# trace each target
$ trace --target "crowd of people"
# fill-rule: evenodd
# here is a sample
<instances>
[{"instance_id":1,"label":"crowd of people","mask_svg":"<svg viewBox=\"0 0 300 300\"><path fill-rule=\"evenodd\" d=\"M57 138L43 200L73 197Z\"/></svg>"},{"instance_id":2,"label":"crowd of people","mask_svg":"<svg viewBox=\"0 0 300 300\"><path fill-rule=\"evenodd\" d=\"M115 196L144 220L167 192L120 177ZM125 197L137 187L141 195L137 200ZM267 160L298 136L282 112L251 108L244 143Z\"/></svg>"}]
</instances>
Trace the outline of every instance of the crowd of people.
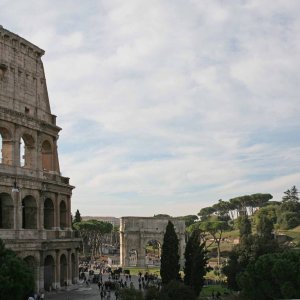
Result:
<instances>
[{"instance_id":1,"label":"crowd of people","mask_svg":"<svg viewBox=\"0 0 300 300\"><path fill-rule=\"evenodd\" d=\"M122 268L118 268L113 271L105 262L81 261L79 267L79 274L80 278L87 287L94 282L98 285L100 295L100 299L111 299L112 292L115 296L115 299L118 299L122 289L131 288L136 288L140 290L144 290L151 286L155 286L159 289L161 284L160 280L157 274L153 274L146 272L139 272L135 278L131 275L129 270L122 270Z\"/></svg>"}]
</instances>

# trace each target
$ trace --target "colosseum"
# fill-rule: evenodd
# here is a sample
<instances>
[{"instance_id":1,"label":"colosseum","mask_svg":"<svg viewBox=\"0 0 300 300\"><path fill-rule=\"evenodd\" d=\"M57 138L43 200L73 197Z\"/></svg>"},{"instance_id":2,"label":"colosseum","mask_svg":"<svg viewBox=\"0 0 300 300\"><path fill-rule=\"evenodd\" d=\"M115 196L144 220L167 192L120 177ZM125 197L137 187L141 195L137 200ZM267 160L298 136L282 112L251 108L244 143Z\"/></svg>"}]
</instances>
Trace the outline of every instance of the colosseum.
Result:
<instances>
[{"instance_id":1,"label":"colosseum","mask_svg":"<svg viewBox=\"0 0 300 300\"><path fill-rule=\"evenodd\" d=\"M69 178L61 176L57 150L58 135L61 128L56 125L56 116L51 113L43 64L41 58L44 54L43 50L24 39L0 26L0 144L1 150L0 179L0 237L5 243L6 247L15 251L34 271L36 286L36 291L43 289L47 290L75 283L78 277L78 259L80 240L74 236L71 224L71 198L73 186L69 182Z\"/></svg>"}]
</instances>

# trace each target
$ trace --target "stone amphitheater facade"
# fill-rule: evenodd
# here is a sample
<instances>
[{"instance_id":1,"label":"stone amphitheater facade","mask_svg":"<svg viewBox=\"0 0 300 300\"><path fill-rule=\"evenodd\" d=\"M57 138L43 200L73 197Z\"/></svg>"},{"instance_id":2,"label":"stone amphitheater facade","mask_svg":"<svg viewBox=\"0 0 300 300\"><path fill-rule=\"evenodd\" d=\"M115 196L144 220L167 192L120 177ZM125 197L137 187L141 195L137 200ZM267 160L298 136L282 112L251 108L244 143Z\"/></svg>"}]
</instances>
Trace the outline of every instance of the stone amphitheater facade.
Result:
<instances>
[{"instance_id":1,"label":"stone amphitheater facade","mask_svg":"<svg viewBox=\"0 0 300 300\"><path fill-rule=\"evenodd\" d=\"M43 64L41 58L44 54L43 50L17 35L0 26L0 145L1 149L0 180L0 237L5 243L7 248L14 250L33 269L36 283L36 290L58 288L75 283L78 277L78 257L80 245L80 240L74 236L71 226L71 198L73 186L69 184L69 178L61 176L57 150L58 135L61 128L56 125L56 116L51 113Z\"/></svg>"}]
</instances>

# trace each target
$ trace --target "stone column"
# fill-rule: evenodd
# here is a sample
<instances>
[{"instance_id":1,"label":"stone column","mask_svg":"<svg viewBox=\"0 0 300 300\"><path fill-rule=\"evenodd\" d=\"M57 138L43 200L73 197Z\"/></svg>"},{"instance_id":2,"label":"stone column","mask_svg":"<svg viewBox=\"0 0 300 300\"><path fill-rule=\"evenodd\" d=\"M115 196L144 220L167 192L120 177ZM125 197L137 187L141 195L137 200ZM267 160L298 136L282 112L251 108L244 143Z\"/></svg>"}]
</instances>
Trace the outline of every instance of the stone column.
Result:
<instances>
[{"instance_id":1,"label":"stone column","mask_svg":"<svg viewBox=\"0 0 300 300\"><path fill-rule=\"evenodd\" d=\"M43 251L39 251L39 256L40 260L38 266L39 264L39 273L38 282L39 280L38 287L39 288L38 292L43 289L44 289L44 260L45 258L44 253Z\"/></svg>"},{"instance_id":2,"label":"stone column","mask_svg":"<svg viewBox=\"0 0 300 300\"><path fill-rule=\"evenodd\" d=\"M42 190L39 194L39 202L38 200L39 204L39 228L37 229L41 230L44 230L44 207L45 195L43 191Z\"/></svg>"},{"instance_id":3,"label":"stone column","mask_svg":"<svg viewBox=\"0 0 300 300\"><path fill-rule=\"evenodd\" d=\"M145 267L145 252L144 236L144 232L140 232L139 239L139 243L137 243L139 246L138 253L138 257L137 266L141 267Z\"/></svg>"},{"instance_id":4,"label":"stone column","mask_svg":"<svg viewBox=\"0 0 300 300\"><path fill-rule=\"evenodd\" d=\"M67 284L68 286L72 284L72 272L71 267L72 269L71 254L71 250L69 247L67 250Z\"/></svg>"},{"instance_id":5,"label":"stone column","mask_svg":"<svg viewBox=\"0 0 300 300\"><path fill-rule=\"evenodd\" d=\"M71 230L71 226L72 228L71 223L71 197L69 196L67 196L67 205L66 209L67 209L66 215L67 221L67 225L66 223L67 230Z\"/></svg>"},{"instance_id":6,"label":"stone column","mask_svg":"<svg viewBox=\"0 0 300 300\"><path fill-rule=\"evenodd\" d=\"M55 263L55 278L54 287L55 289L59 289L60 287L60 254L59 250L55 250L56 254Z\"/></svg>"},{"instance_id":7,"label":"stone column","mask_svg":"<svg viewBox=\"0 0 300 300\"><path fill-rule=\"evenodd\" d=\"M60 223L59 225L60 219L59 212L60 214L59 207L59 197L58 193L55 193L54 210L55 208L54 215L54 228L55 230L59 230L60 228Z\"/></svg>"},{"instance_id":8,"label":"stone column","mask_svg":"<svg viewBox=\"0 0 300 300\"><path fill-rule=\"evenodd\" d=\"M18 230L19 228L19 222L18 218L19 214L18 211L19 213L19 192L12 192L11 195L13 201L14 209L14 230Z\"/></svg>"},{"instance_id":9,"label":"stone column","mask_svg":"<svg viewBox=\"0 0 300 300\"><path fill-rule=\"evenodd\" d=\"M22 196L21 189L19 189L19 192L16 192L12 193L15 194L16 207L15 212L16 230L16 238L18 239L20 236L20 231L22 228L22 221L23 223L22 216L22 208L23 210L22 203Z\"/></svg>"},{"instance_id":10,"label":"stone column","mask_svg":"<svg viewBox=\"0 0 300 300\"><path fill-rule=\"evenodd\" d=\"M77 283L79 278L79 254L80 248L76 248L75 251L75 272L74 277L75 283Z\"/></svg>"},{"instance_id":11,"label":"stone column","mask_svg":"<svg viewBox=\"0 0 300 300\"><path fill-rule=\"evenodd\" d=\"M127 248L126 250L125 236L124 232L121 232L120 230L120 264L123 268L124 267L128 266L128 261L126 261L127 257L126 256Z\"/></svg>"}]
</instances>

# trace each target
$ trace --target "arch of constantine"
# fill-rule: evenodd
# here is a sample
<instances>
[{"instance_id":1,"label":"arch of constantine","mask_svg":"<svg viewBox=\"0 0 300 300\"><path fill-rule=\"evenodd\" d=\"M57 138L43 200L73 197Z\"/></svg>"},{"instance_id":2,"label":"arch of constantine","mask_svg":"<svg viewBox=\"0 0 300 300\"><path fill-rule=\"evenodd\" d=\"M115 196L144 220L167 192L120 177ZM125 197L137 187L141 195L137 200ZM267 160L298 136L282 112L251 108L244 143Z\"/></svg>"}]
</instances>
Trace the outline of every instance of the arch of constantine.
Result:
<instances>
[{"instance_id":1,"label":"arch of constantine","mask_svg":"<svg viewBox=\"0 0 300 300\"><path fill-rule=\"evenodd\" d=\"M158 253L162 244L167 224L169 220L174 224L175 230L179 240L179 246L180 264L183 268L184 261L185 239L185 225L184 221L171 218L161 217L163 218L149 217L122 217L120 220L120 264L124 267L135 266L140 267L144 267L148 265L159 265L152 261L156 258L147 257L147 245L151 244L158 245L157 253Z\"/></svg>"},{"instance_id":2,"label":"arch of constantine","mask_svg":"<svg viewBox=\"0 0 300 300\"><path fill-rule=\"evenodd\" d=\"M15 251L34 271L36 286L36 290L44 289L59 288L63 285L75 283L78 277L78 256L80 244L71 227L71 198L73 186L69 185L69 178L62 176L60 172L57 148L57 142L61 128L56 125L56 116L51 113L42 58L44 51L19 36L8 31L0 25L0 162L0 237L7 247Z\"/></svg>"}]
</instances>

